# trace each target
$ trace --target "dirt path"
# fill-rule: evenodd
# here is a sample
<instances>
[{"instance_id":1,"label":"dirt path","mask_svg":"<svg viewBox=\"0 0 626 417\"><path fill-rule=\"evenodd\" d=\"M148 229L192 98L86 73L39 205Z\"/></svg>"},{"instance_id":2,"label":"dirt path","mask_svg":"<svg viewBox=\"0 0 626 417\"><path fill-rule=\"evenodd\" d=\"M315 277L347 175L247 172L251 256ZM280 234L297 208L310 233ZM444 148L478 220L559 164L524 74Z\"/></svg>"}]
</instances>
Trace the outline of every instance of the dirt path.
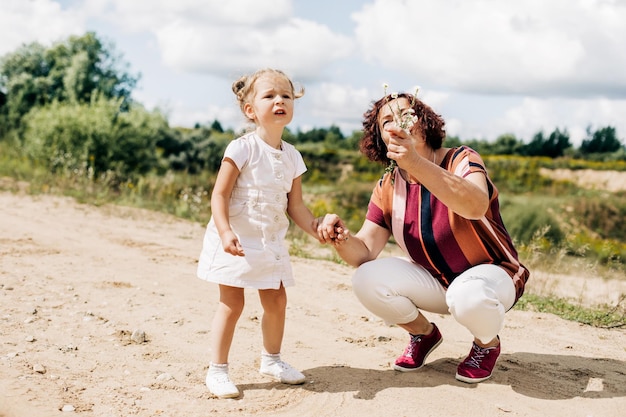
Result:
<instances>
[{"instance_id":1,"label":"dirt path","mask_svg":"<svg viewBox=\"0 0 626 417\"><path fill-rule=\"evenodd\" d=\"M70 199L50 196L33 197L0 192L0 417L40 417L73 415L60 411L64 406L75 414L93 417L164 416L448 416L516 416L619 417L626 411L626 331L598 329L565 321L551 315L512 311L502 333L503 351L493 379L476 386L454 381L455 365L468 352L470 335L450 318L433 315L444 336L444 343L430 357L426 366L416 373L399 373L390 369L390 363L402 350L406 341L401 329L384 326L357 302L350 289L351 268L328 262L294 259L297 286L289 289L288 315L283 357L306 374L308 381L300 387L283 386L258 375L261 309L255 293L250 291L231 353L231 374L243 394L238 400L213 399L204 386L211 318L216 304L216 288L194 277L203 231L201 226L165 215L134 209L80 205ZM130 340L134 330L145 331L146 341L138 344ZM534 281L544 288L549 279ZM624 290L608 287L609 292Z\"/></svg>"}]
</instances>

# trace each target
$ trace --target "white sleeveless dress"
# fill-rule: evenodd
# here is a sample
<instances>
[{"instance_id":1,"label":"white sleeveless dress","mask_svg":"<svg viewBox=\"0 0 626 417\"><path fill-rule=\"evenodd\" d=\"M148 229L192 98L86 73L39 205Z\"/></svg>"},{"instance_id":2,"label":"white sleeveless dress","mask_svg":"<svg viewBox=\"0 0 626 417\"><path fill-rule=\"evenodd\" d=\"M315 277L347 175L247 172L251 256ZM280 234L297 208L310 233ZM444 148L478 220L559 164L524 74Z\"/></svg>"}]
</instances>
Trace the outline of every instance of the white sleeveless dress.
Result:
<instances>
[{"instance_id":1,"label":"white sleeveless dress","mask_svg":"<svg viewBox=\"0 0 626 417\"><path fill-rule=\"evenodd\" d=\"M272 148L253 132L232 141L227 147L224 157L228 157L234 161L240 172L233 190L229 206L230 225L244 249L245 257L234 256L224 251L212 217L207 225L197 270L197 277L207 281L242 288L267 289L278 289L281 283L286 287L295 284L285 237L289 224L286 212L287 206L287 194L291 191L292 181L307 171L300 152L291 144L282 141L282 149Z\"/></svg>"}]
</instances>

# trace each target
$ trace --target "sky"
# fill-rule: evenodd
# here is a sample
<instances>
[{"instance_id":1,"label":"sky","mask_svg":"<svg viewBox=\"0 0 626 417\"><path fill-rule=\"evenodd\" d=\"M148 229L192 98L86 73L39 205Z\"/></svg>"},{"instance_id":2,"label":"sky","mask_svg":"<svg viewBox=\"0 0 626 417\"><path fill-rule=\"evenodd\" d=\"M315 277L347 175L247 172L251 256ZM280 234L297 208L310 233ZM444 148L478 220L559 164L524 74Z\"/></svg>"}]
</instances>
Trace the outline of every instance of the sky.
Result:
<instances>
[{"instance_id":1,"label":"sky","mask_svg":"<svg viewBox=\"0 0 626 417\"><path fill-rule=\"evenodd\" d=\"M383 84L389 84L388 92L419 90L419 97L445 118L447 134L464 140L475 139L493 141L502 134L511 134L528 143L537 132L552 133L555 129L566 130L576 147L587 137L587 130L613 126L623 144L626 139L626 0L285 0L0 0L0 56L16 51L21 45L38 42L46 46L92 30L129 64L129 73L141 75L133 97L147 108L164 111L171 126L191 126L219 121L224 128L241 129L246 124L230 86L240 76L268 66L281 69L306 90L304 96L296 101L295 116L289 128L293 131L337 126L347 135L361 128L362 115L374 101L383 96Z\"/></svg>"}]
</instances>

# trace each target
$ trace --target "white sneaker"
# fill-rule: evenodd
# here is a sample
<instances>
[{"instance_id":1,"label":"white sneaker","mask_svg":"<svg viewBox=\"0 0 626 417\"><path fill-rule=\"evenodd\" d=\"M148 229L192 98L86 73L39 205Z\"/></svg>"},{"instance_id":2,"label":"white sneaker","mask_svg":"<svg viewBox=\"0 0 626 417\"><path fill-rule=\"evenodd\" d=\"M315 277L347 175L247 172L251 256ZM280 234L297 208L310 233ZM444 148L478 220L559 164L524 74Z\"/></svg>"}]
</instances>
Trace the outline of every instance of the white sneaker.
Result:
<instances>
[{"instance_id":1,"label":"white sneaker","mask_svg":"<svg viewBox=\"0 0 626 417\"><path fill-rule=\"evenodd\" d=\"M230 379L228 373L228 368L220 368L211 366L207 372L206 381L206 385L211 393L219 398L231 398L238 397L240 393L237 387Z\"/></svg>"},{"instance_id":2,"label":"white sneaker","mask_svg":"<svg viewBox=\"0 0 626 417\"><path fill-rule=\"evenodd\" d=\"M282 383L296 385L304 383L306 378L304 374L303 374L282 360L279 360L268 363L261 363L260 373L273 378Z\"/></svg>"}]
</instances>

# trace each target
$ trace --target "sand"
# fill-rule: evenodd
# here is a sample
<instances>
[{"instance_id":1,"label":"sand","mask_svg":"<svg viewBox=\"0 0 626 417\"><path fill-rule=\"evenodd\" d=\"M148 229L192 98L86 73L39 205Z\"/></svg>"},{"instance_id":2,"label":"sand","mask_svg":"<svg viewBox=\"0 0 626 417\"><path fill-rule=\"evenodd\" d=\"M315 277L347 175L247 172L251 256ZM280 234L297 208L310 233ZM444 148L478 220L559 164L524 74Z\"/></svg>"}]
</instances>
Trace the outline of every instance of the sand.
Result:
<instances>
[{"instance_id":1,"label":"sand","mask_svg":"<svg viewBox=\"0 0 626 417\"><path fill-rule=\"evenodd\" d=\"M474 386L454 380L456 365L469 351L471 335L448 316L429 315L439 326L445 340L420 371L399 374L389 366L407 343L407 336L400 328L386 326L358 303L351 290L352 267L326 261L292 258L297 285L288 289L287 323L282 357L307 375L307 382L299 386L281 385L259 374L261 308L255 291L246 292L246 306L239 324L231 352L231 377L243 393L238 399L214 399L204 385L208 359L211 320L216 306L218 288L194 277L204 226L150 211L110 206L97 207L78 203L68 197L38 196L0 192L0 417L91 416L317 416L518 416L617 417L626 415L626 329L600 329L533 312L511 311L501 335L502 353L492 379ZM623 280L593 282L591 277L559 277L534 271L528 289L559 291L561 281L565 291L590 303L605 301L626 290Z\"/></svg>"}]
</instances>

